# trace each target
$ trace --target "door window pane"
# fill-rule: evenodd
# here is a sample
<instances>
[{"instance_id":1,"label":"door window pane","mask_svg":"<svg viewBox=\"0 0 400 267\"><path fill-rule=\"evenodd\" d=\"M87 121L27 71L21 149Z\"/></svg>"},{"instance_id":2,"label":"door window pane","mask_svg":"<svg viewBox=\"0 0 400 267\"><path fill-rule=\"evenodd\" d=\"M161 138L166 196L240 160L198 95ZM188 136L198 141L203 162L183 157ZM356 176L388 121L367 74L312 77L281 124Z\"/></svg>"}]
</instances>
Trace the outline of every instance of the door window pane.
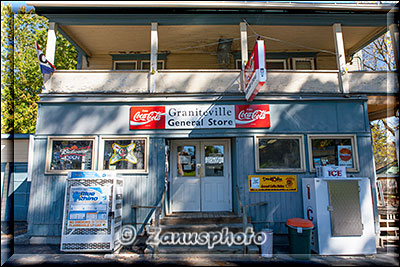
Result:
<instances>
[{"instance_id":1,"label":"door window pane","mask_svg":"<svg viewBox=\"0 0 400 267\"><path fill-rule=\"evenodd\" d=\"M177 149L177 170L178 176L182 177L185 176L189 176L191 177L196 176L196 147L194 146L178 146Z\"/></svg>"},{"instance_id":2,"label":"door window pane","mask_svg":"<svg viewBox=\"0 0 400 267\"><path fill-rule=\"evenodd\" d=\"M299 138L292 138L288 139L282 138L264 137L259 139L258 144L259 166L259 170L275 169L279 170L288 169L302 169L301 162L300 146L301 144Z\"/></svg>"},{"instance_id":3,"label":"door window pane","mask_svg":"<svg viewBox=\"0 0 400 267\"><path fill-rule=\"evenodd\" d=\"M212 145L208 146L205 146L205 156L204 160L205 164L205 176L223 176L224 174L224 146L222 145Z\"/></svg>"}]
</instances>

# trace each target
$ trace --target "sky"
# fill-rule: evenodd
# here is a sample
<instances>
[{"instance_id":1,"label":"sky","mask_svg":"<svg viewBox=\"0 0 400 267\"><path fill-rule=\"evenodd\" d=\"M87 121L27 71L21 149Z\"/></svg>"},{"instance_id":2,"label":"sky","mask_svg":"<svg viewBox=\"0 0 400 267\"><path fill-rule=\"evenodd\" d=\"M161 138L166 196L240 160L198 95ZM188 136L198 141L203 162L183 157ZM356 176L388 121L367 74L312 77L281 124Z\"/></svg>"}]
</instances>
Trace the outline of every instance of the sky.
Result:
<instances>
[{"instance_id":1,"label":"sky","mask_svg":"<svg viewBox=\"0 0 400 267\"><path fill-rule=\"evenodd\" d=\"M26 6L27 8L27 10L29 10L33 8L32 6L27 6L25 2L26 1L2 1L0 2L4 5L11 4L12 8L12 9L15 13L21 6Z\"/></svg>"}]
</instances>

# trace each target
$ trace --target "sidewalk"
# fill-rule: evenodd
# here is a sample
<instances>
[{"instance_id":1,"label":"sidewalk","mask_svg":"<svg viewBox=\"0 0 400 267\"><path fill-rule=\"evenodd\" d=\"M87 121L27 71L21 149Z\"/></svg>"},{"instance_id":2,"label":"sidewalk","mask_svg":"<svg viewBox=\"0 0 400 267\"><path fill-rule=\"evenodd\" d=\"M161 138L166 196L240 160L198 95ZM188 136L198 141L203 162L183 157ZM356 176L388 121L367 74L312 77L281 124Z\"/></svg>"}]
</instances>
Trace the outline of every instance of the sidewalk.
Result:
<instances>
[{"instance_id":1,"label":"sidewalk","mask_svg":"<svg viewBox=\"0 0 400 267\"><path fill-rule=\"evenodd\" d=\"M160 255L156 256L139 254L131 252L124 248L120 250L119 254L89 253L84 254L68 253L61 252L58 245L38 245L16 244L14 247L14 253L3 266L17 266L34 265L49 266L60 265L64 266L75 265L86 265L105 266L110 264L117 265L145 265L149 266L156 265L173 264L195 266L210 266L221 265L225 266L256 265L272 264L277 265L290 265L294 264L307 265L331 265L336 266L340 265L355 266L399 266L397 247L379 248L377 255L359 256L320 256L313 253L310 260L296 260L287 254L288 248L280 246L274 249L274 254L272 258L264 258L259 255L196 255L185 254L177 255ZM2 247L4 241L2 237Z\"/></svg>"}]
</instances>

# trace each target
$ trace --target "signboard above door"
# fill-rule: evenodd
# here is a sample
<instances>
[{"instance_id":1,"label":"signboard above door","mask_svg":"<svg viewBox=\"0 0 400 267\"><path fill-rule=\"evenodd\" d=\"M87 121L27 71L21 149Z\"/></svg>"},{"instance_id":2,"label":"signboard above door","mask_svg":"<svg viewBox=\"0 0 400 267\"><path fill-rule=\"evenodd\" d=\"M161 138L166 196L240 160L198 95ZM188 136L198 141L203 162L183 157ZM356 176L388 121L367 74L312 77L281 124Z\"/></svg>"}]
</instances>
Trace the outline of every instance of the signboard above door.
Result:
<instances>
[{"instance_id":1,"label":"signboard above door","mask_svg":"<svg viewBox=\"0 0 400 267\"><path fill-rule=\"evenodd\" d=\"M139 106L131 107L130 112L130 130L143 129L204 129L227 128L270 128L270 112L269 105L264 104L256 105L226 105L201 104L197 105L181 105L159 106Z\"/></svg>"},{"instance_id":2,"label":"signboard above door","mask_svg":"<svg viewBox=\"0 0 400 267\"><path fill-rule=\"evenodd\" d=\"M247 101L252 101L266 81L266 71L265 46L263 40L257 40L250 57L245 67L244 72L245 96Z\"/></svg>"}]
</instances>

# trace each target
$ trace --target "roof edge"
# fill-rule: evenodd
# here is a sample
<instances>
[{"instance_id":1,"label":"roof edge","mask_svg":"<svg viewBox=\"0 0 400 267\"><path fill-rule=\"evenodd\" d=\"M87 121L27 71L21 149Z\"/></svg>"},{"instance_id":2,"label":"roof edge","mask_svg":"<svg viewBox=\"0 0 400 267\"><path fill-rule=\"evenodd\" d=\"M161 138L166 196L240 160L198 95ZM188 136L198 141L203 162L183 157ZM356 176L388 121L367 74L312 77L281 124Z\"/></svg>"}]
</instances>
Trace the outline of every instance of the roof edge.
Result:
<instances>
[{"instance_id":1,"label":"roof edge","mask_svg":"<svg viewBox=\"0 0 400 267\"><path fill-rule=\"evenodd\" d=\"M193 8L204 9L211 8L234 9L300 9L323 10L341 10L374 11L390 11L393 9L399 9L393 4L342 4L338 3L328 4L320 3L316 4L308 3L294 3L290 2L286 3L269 1L265 2L251 1L184 1L26 1L26 4L30 6L41 7L74 7L79 8L83 7L90 8L97 8L101 7L118 8L124 7L129 8Z\"/></svg>"}]
</instances>

